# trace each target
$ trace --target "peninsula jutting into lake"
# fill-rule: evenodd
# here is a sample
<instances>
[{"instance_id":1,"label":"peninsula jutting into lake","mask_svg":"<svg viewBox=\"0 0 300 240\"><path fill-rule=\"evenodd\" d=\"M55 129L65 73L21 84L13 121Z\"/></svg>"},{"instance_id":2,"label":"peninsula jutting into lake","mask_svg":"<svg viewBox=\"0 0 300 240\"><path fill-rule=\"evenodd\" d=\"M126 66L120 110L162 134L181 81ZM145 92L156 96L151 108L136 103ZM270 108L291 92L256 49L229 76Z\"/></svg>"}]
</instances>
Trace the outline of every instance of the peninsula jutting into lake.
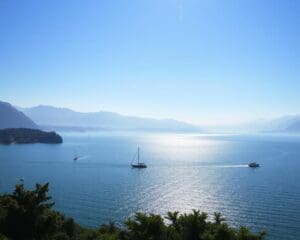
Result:
<instances>
[{"instance_id":1,"label":"peninsula jutting into lake","mask_svg":"<svg viewBox=\"0 0 300 240\"><path fill-rule=\"evenodd\" d=\"M58 144L63 142L63 141L62 137L55 132L47 132L35 129L19 128L7 128L9 129L4 129L0 130L0 144L22 144L37 143L41 143Z\"/></svg>"}]
</instances>

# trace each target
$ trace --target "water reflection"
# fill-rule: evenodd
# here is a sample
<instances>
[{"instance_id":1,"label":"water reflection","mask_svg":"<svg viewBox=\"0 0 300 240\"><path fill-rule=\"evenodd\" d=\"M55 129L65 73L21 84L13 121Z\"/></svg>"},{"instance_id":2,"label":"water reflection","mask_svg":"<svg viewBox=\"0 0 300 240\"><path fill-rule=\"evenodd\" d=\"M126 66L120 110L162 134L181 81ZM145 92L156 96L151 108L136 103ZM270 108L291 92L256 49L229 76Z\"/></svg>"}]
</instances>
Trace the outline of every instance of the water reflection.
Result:
<instances>
[{"instance_id":1,"label":"water reflection","mask_svg":"<svg viewBox=\"0 0 300 240\"><path fill-rule=\"evenodd\" d=\"M211 214L215 211L221 211L230 220L233 225L244 224L258 230L262 226L267 228L271 233L272 239L279 239L282 234L287 232L294 237L299 235L300 205L299 173L300 169L300 141L296 139L287 141L271 140L251 137L250 139L223 136L171 134L93 133L69 134L64 136L65 142L61 145L26 145L0 146L0 191L10 191L20 176L24 177L26 186L31 186L36 182L50 181L52 194L56 203L56 208L71 216L84 225L95 226L105 221L112 220L120 222L130 216L136 211L142 211L160 213L164 214L168 211L178 211L185 212L194 209L204 210ZM141 147L141 159L148 164L148 168L143 170L131 169L129 165L138 145ZM257 161L261 163L262 167L256 170L248 168L246 164L251 161ZM75 162L73 160L74 150L76 146L80 146L82 158ZM270 219L278 218L280 215L280 221L270 224Z\"/></svg>"}]
</instances>

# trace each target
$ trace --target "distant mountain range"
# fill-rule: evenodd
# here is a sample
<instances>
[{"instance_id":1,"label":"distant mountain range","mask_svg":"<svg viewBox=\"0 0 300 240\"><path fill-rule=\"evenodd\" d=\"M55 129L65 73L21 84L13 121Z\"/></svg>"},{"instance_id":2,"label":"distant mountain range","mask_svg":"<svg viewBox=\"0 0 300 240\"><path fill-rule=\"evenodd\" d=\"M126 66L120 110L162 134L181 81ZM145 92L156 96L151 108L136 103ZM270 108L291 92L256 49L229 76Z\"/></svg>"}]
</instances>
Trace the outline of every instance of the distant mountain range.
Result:
<instances>
[{"instance_id":1,"label":"distant mountain range","mask_svg":"<svg viewBox=\"0 0 300 240\"><path fill-rule=\"evenodd\" d=\"M161 120L149 118L126 116L111 112L105 112L105 111L85 113L77 112L67 108L60 108L40 105L32 108L18 108L40 126L43 126L49 130L91 130L104 129L133 130L164 131L200 131L200 128L191 124L170 119L165 119Z\"/></svg>"},{"instance_id":2,"label":"distant mountain range","mask_svg":"<svg viewBox=\"0 0 300 240\"><path fill-rule=\"evenodd\" d=\"M0 129L11 128L27 128L36 129L39 127L32 120L23 113L15 108L10 104L9 103L0 101Z\"/></svg>"},{"instance_id":3,"label":"distant mountain range","mask_svg":"<svg viewBox=\"0 0 300 240\"><path fill-rule=\"evenodd\" d=\"M277 132L291 132L289 133L295 132L299 132L300 134L300 115L294 115L290 116L287 116L272 120L267 125L266 123L265 129L266 131Z\"/></svg>"},{"instance_id":4,"label":"distant mountain range","mask_svg":"<svg viewBox=\"0 0 300 240\"><path fill-rule=\"evenodd\" d=\"M9 128L28 128L35 129L39 128L47 130L66 131L87 131L110 130L135 130L158 131L201 132L204 130L197 126L187 123L170 119L164 119L160 120L151 118L147 118L127 116L111 112L104 111L87 113L77 112L67 108L60 108L42 105L30 108L26 108L14 107L8 103L0 101L0 129ZM271 120L261 120L254 122L227 127L228 132L238 132L247 131L251 132L255 131L264 132L275 132L296 133L300 133L300 115L293 115ZM217 131L223 131L226 127L219 127Z\"/></svg>"},{"instance_id":5,"label":"distant mountain range","mask_svg":"<svg viewBox=\"0 0 300 240\"><path fill-rule=\"evenodd\" d=\"M270 119L261 119L244 123L228 125L221 126L223 125L209 127L207 128L210 132L221 133L219 132L232 133L252 133L254 132L259 133L257 132L264 133L300 133L300 115L293 115L289 116L286 116L278 118Z\"/></svg>"}]
</instances>

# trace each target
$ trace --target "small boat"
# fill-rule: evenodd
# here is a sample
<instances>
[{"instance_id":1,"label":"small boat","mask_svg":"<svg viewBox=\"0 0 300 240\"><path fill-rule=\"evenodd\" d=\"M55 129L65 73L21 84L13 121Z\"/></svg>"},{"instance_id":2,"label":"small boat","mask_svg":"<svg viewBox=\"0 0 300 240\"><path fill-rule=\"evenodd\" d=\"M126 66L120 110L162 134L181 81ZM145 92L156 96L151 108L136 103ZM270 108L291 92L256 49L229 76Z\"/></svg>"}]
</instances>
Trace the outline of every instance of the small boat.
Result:
<instances>
[{"instance_id":1,"label":"small boat","mask_svg":"<svg viewBox=\"0 0 300 240\"><path fill-rule=\"evenodd\" d=\"M139 169L143 168L147 168L147 165L144 163L140 162L140 149L138 146L137 157L137 163L131 163L131 167L134 168L139 168Z\"/></svg>"},{"instance_id":2,"label":"small boat","mask_svg":"<svg viewBox=\"0 0 300 240\"><path fill-rule=\"evenodd\" d=\"M21 182L24 182L24 178L20 177L22 178L19 178L20 183Z\"/></svg>"},{"instance_id":3,"label":"small boat","mask_svg":"<svg viewBox=\"0 0 300 240\"><path fill-rule=\"evenodd\" d=\"M75 161L79 160L80 156L80 154L78 154L78 151L79 147L76 148L78 149L74 149L74 155L73 160Z\"/></svg>"},{"instance_id":4,"label":"small boat","mask_svg":"<svg viewBox=\"0 0 300 240\"><path fill-rule=\"evenodd\" d=\"M259 164L255 162L252 162L248 164L248 167L252 168L256 168L260 166Z\"/></svg>"}]
</instances>

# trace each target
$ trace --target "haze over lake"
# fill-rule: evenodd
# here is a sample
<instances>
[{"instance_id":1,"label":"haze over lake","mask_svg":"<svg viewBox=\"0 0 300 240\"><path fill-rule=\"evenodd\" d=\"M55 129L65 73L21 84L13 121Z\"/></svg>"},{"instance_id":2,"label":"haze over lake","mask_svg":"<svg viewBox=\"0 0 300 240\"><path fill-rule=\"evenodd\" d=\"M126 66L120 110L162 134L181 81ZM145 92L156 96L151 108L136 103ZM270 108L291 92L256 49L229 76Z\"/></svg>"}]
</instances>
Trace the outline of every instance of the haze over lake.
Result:
<instances>
[{"instance_id":1,"label":"haze over lake","mask_svg":"<svg viewBox=\"0 0 300 240\"><path fill-rule=\"evenodd\" d=\"M94 239L125 240L225 240L300 240L300 10L300 0L275 1L271 0L206 0L117 0L113 1L77 0L67 1L1 0L0 8L0 240L39 240L50 239L89 240ZM53 198L54 206L49 205L47 194ZM208 217L193 209L209 213ZM134 156L140 156L140 161L133 161ZM132 221L125 221L135 216Z\"/></svg>"},{"instance_id":2,"label":"haze over lake","mask_svg":"<svg viewBox=\"0 0 300 240\"><path fill-rule=\"evenodd\" d=\"M300 235L300 189L298 184L300 180L300 135L215 135L117 132L88 133L62 133L64 140L63 145L49 145L45 144L0 146L0 192L10 192L21 177L25 179L25 185L31 187L37 182L50 182L51 193L56 204L55 208L86 226L94 227L111 220L119 223L137 211L151 212L164 214L168 211L177 210L183 212L199 209L211 214L215 211L221 211L233 226L245 225L256 231L263 229L268 231L267 239L278 240L283 238L296 240ZM129 167L138 145L141 149L141 160L148 164L148 168L143 170L133 169ZM258 161L262 166L257 169L251 169L246 166L251 161ZM73 162L74 154L78 154L80 158Z\"/></svg>"}]
</instances>

